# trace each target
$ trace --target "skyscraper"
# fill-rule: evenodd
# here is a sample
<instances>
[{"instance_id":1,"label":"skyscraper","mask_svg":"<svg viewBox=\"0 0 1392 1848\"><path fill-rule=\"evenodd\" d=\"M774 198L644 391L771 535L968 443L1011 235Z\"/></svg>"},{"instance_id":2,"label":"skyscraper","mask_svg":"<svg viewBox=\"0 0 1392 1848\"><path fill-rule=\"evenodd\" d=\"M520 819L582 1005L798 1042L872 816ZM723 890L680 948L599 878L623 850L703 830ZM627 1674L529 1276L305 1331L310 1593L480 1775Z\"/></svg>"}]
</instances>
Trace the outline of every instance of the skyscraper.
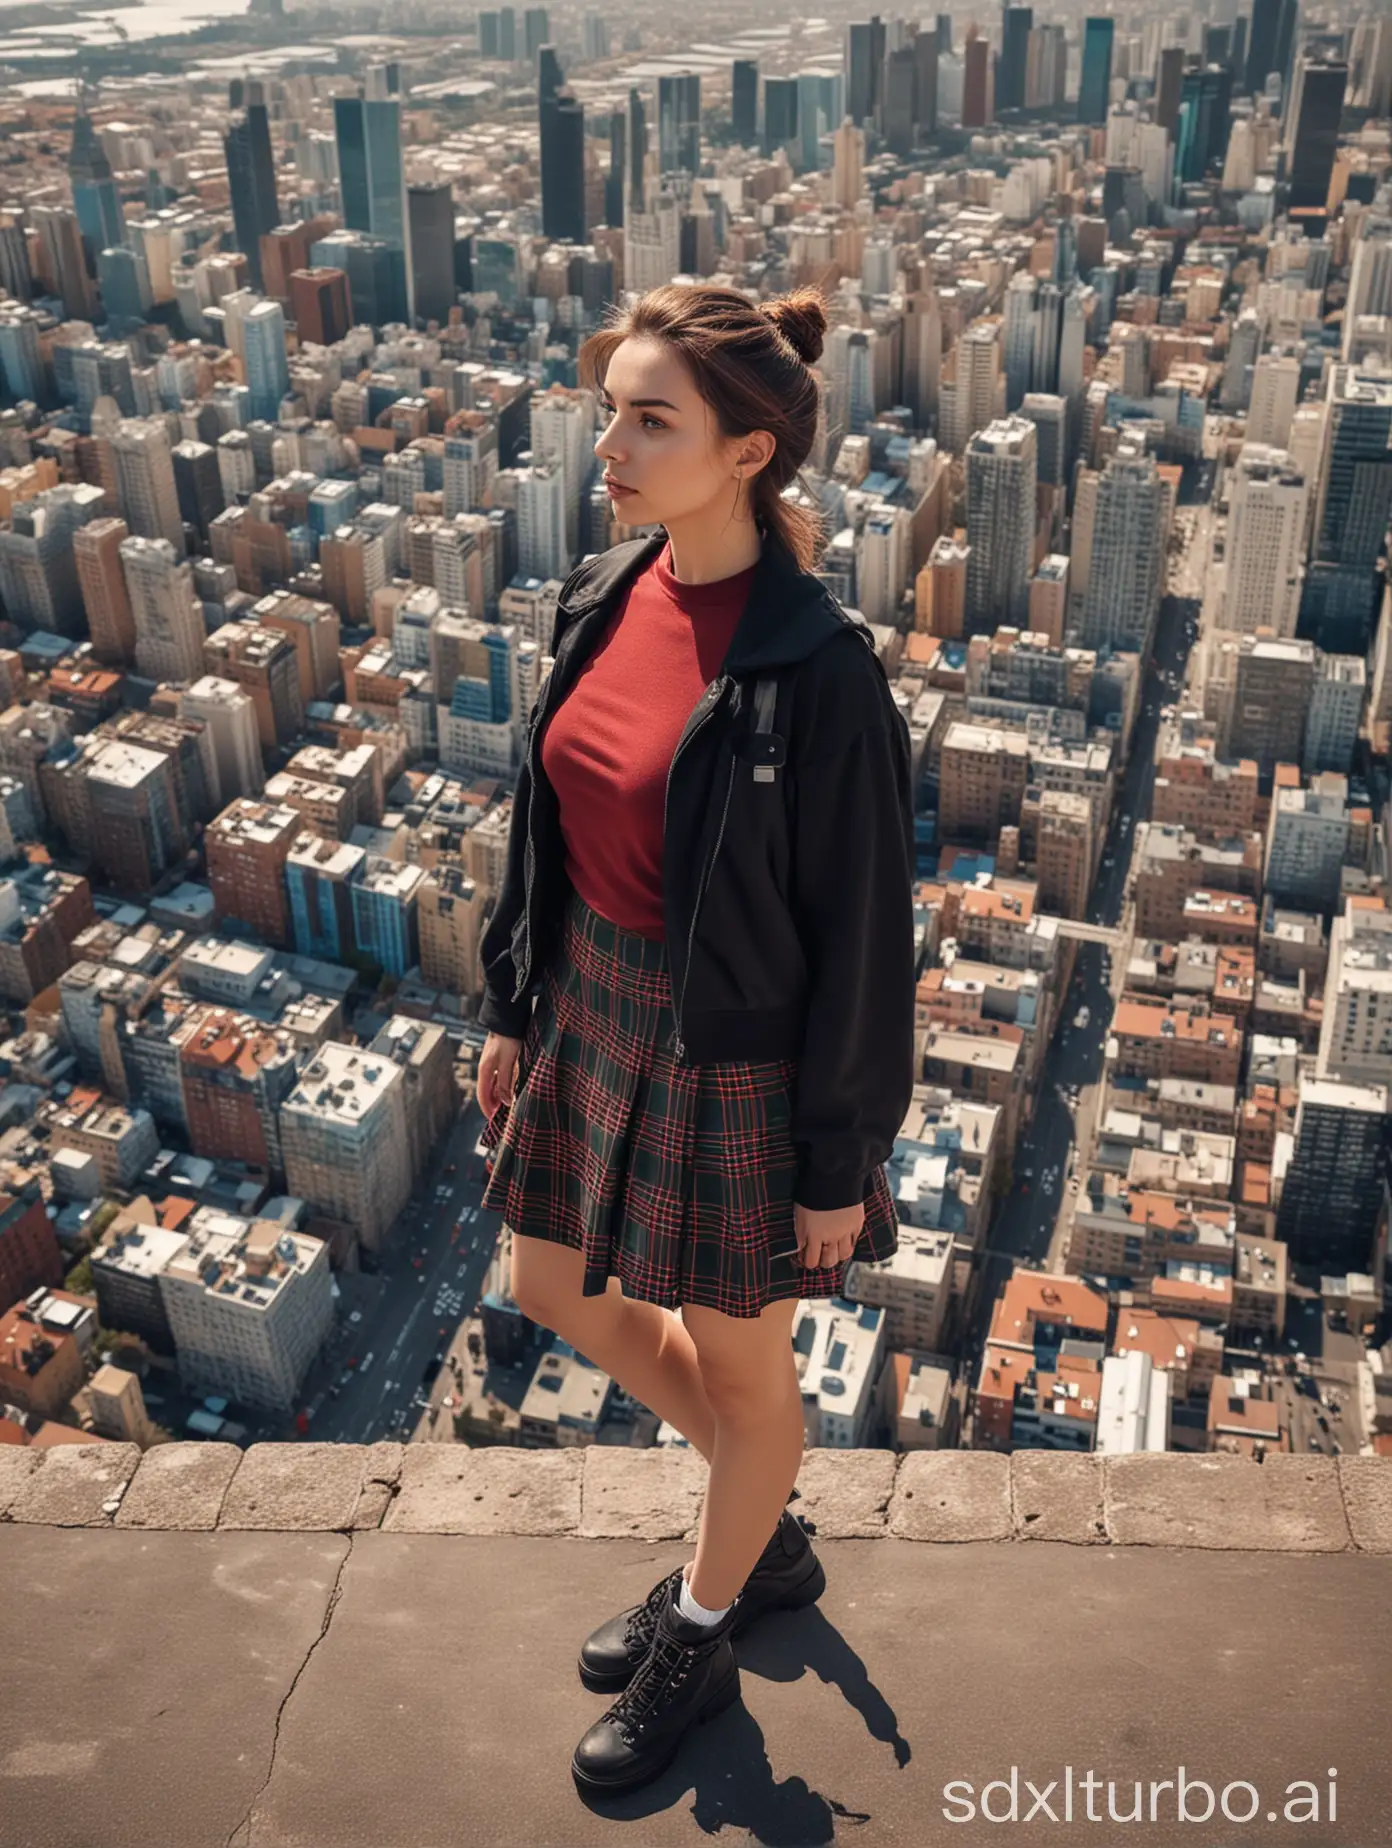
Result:
<instances>
[{"instance_id":1,"label":"skyscraper","mask_svg":"<svg viewBox=\"0 0 1392 1848\"><path fill-rule=\"evenodd\" d=\"M1079 122L1089 124L1105 123L1109 105L1114 31L1114 20L1106 16L1089 16L1085 19L1079 99Z\"/></svg>"},{"instance_id":2,"label":"skyscraper","mask_svg":"<svg viewBox=\"0 0 1392 1848\"><path fill-rule=\"evenodd\" d=\"M423 321L433 320L444 326L455 301L454 266L455 217L452 187L448 181L431 184L413 184L408 189L410 244L414 269L415 313Z\"/></svg>"},{"instance_id":3,"label":"skyscraper","mask_svg":"<svg viewBox=\"0 0 1392 1848\"><path fill-rule=\"evenodd\" d=\"M123 666L133 662L137 635L119 548L129 534L124 520L104 517L90 521L73 535L73 550L93 652L105 665Z\"/></svg>"},{"instance_id":4,"label":"skyscraper","mask_svg":"<svg viewBox=\"0 0 1392 1848\"><path fill-rule=\"evenodd\" d=\"M1299 609L1309 486L1286 452L1249 442L1241 450L1231 478L1222 627L1253 634L1258 626L1270 628L1279 637L1294 636Z\"/></svg>"},{"instance_id":5,"label":"skyscraper","mask_svg":"<svg viewBox=\"0 0 1392 1848\"><path fill-rule=\"evenodd\" d=\"M1244 84L1247 91L1254 95L1261 95L1267 76L1277 67L1276 54L1283 0L1252 0L1251 22L1248 35Z\"/></svg>"},{"instance_id":6,"label":"skyscraper","mask_svg":"<svg viewBox=\"0 0 1392 1848\"><path fill-rule=\"evenodd\" d=\"M242 316L246 378L251 394L252 416L274 423L279 419L281 401L290 388L285 339L285 316L278 302L262 299Z\"/></svg>"},{"instance_id":7,"label":"skyscraper","mask_svg":"<svg viewBox=\"0 0 1392 1848\"><path fill-rule=\"evenodd\" d=\"M885 140L891 152L906 157L913 151L917 138L916 106L917 58L913 44L907 44L891 52L885 62L883 119Z\"/></svg>"},{"instance_id":8,"label":"skyscraper","mask_svg":"<svg viewBox=\"0 0 1392 1848\"><path fill-rule=\"evenodd\" d=\"M921 29L913 41L916 63L916 114L919 139L936 134L938 126L938 71L939 49L936 31L932 29Z\"/></svg>"},{"instance_id":9,"label":"skyscraper","mask_svg":"<svg viewBox=\"0 0 1392 1848\"><path fill-rule=\"evenodd\" d=\"M409 216L403 170L399 96L381 93L389 80L380 66L368 72L370 87L379 94L335 98L334 106L344 224L350 230L364 231L402 251L408 321L415 316Z\"/></svg>"},{"instance_id":10,"label":"skyscraper","mask_svg":"<svg viewBox=\"0 0 1392 1848\"><path fill-rule=\"evenodd\" d=\"M192 682L203 674L203 646L206 633L201 604L195 594L191 567L166 540L131 537L121 543L120 552L130 597L136 635L136 662L139 673L153 680Z\"/></svg>"},{"instance_id":11,"label":"skyscraper","mask_svg":"<svg viewBox=\"0 0 1392 1848\"><path fill-rule=\"evenodd\" d=\"M166 540L180 559L184 556L185 544L169 440L162 418L146 420L124 420L108 439L116 468L118 496L122 514L133 536L145 539Z\"/></svg>"},{"instance_id":12,"label":"skyscraper","mask_svg":"<svg viewBox=\"0 0 1392 1848\"><path fill-rule=\"evenodd\" d=\"M543 44L538 53L538 97L540 146L542 221L545 237L583 243L585 235L584 185L584 120L583 107L564 84L559 61L552 46Z\"/></svg>"},{"instance_id":13,"label":"skyscraper","mask_svg":"<svg viewBox=\"0 0 1392 1848\"><path fill-rule=\"evenodd\" d=\"M96 292L88 273L83 236L75 212L60 206L35 204L27 209L30 221L40 235L48 269L67 315L71 319L93 321L100 320Z\"/></svg>"},{"instance_id":14,"label":"skyscraper","mask_svg":"<svg viewBox=\"0 0 1392 1848\"><path fill-rule=\"evenodd\" d=\"M1033 23L1032 7L1019 5L1007 5L1003 12L1003 36L996 86L996 105L998 110L1023 108L1025 100L1025 79L1029 36Z\"/></svg>"},{"instance_id":15,"label":"skyscraper","mask_svg":"<svg viewBox=\"0 0 1392 1848\"><path fill-rule=\"evenodd\" d=\"M659 141L660 169L663 174L679 170L697 175L700 163L700 76L694 72L660 74L658 81Z\"/></svg>"},{"instance_id":16,"label":"skyscraper","mask_svg":"<svg viewBox=\"0 0 1392 1848\"><path fill-rule=\"evenodd\" d=\"M1023 626L1028 613L1029 579L1035 524L1036 480L1036 434L1034 425L1022 417L1009 416L989 424L972 438L966 449L967 536L971 550L967 570L967 627L970 634L992 632L1003 623Z\"/></svg>"},{"instance_id":17,"label":"skyscraper","mask_svg":"<svg viewBox=\"0 0 1392 1848\"><path fill-rule=\"evenodd\" d=\"M1082 627L1084 646L1098 648L1106 645L1145 652L1149 646L1163 582L1166 490L1152 455L1125 447L1110 458L1098 482L1087 587L1083 602Z\"/></svg>"},{"instance_id":18,"label":"skyscraper","mask_svg":"<svg viewBox=\"0 0 1392 1848\"><path fill-rule=\"evenodd\" d=\"M89 273L95 273L96 258L103 249L121 244L124 238L125 223L110 163L87 113L84 109L77 115L74 125L68 165L74 208L87 252Z\"/></svg>"},{"instance_id":19,"label":"skyscraper","mask_svg":"<svg viewBox=\"0 0 1392 1848\"><path fill-rule=\"evenodd\" d=\"M223 138L237 245L247 259L249 272L256 287L262 288L261 238L280 223L268 114L262 84L253 80L246 84L246 108L233 117Z\"/></svg>"},{"instance_id":20,"label":"skyscraper","mask_svg":"<svg viewBox=\"0 0 1392 1848\"><path fill-rule=\"evenodd\" d=\"M849 28L847 61L848 77L847 112L858 127L873 120L880 102L885 54L885 27L879 15L874 13L868 22L851 24Z\"/></svg>"},{"instance_id":21,"label":"skyscraper","mask_svg":"<svg viewBox=\"0 0 1392 1848\"><path fill-rule=\"evenodd\" d=\"M637 88L630 88L628 98L627 167L628 180L626 202L626 215L646 210L646 166L647 144L646 112L641 94Z\"/></svg>"},{"instance_id":22,"label":"skyscraper","mask_svg":"<svg viewBox=\"0 0 1392 1848\"><path fill-rule=\"evenodd\" d=\"M627 116L623 110L613 110L610 117L610 165L605 181L604 222L611 227L621 227L625 222L625 202L627 163Z\"/></svg>"},{"instance_id":23,"label":"skyscraper","mask_svg":"<svg viewBox=\"0 0 1392 1848\"><path fill-rule=\"evenodd\" d=\"M780 148L791 148L797 134L798 118L798 87L796 79L767 77L764 86L764 116L763 151L766 156L771 156Z\"/></svg>"},{"instance_id":24,"label":"skyscraper","mask_svg":"<svg viewBox=\"0 0 1392 1848\"><path fill-rule=\"evenodd\" d=\"M1303 57L1298 61L1287 114L1287 146L1289 161L1289 209L1324 210L1327 204L1348 75L1347 62Z\"/></svg>"},{"instance_id":25,"label":"skyscraper","mask_svg":"<svg viewBox=\"0 0 1392 1848\"><path fill-rule=\"evenodd\" d=\"M963 96L961 114L961 125L964 129L983 127L994 118L994 108L992 59L988 41L973 25L969 29L964 48Z\"/></svg>"},{"instance_id":26,"label":"skyscraper","mask_svg":"<svg viewBox=\"0 0 1392 1848\"><path fill-rule=\"evenodd\" d=\"M1160 72L1155 104L1155 121L1168 131L1172 141L1177 126L1182 86L1184 59L1184 47L1176 45L1163 47L1160 54Z\"/></svg>"},{"instance_id":27,"label":"skyscraper","mask_svg":"<svg viewBox=\"0 0 1392 1848\"><path fill-rule=\"evenodd\" d=\"M1381 549L1392 513L1392 381L1379 375L1361 374L1354 367L1337 364L1332 368L1328 390L1325 452L1321 471L1313 557L1319 561L1372 573Z\"/></svg>"},{"instance_id":28,"label":"skyscraper","mask_svg":"<svg viewBox=\"0 0 1392 1848\"><path fill-rule=\"evenodd\" d=\"M735 59L732 68L732 116L734 139L739 146L752 147L756 144L757 128L759 70L757 62L751 59Z\"/></svg>"}]
</instances>

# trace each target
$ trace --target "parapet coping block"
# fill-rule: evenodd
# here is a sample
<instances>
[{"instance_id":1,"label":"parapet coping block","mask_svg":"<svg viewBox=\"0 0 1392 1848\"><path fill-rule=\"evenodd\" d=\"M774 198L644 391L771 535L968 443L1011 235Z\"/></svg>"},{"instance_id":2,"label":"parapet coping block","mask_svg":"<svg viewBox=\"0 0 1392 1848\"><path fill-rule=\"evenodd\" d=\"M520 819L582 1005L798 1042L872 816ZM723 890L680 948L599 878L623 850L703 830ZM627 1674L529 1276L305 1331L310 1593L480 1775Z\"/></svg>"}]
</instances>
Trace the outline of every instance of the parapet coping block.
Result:
<instances>
[{"instance_id":1,"label":"parapet coping block","mask_svg":"<svg viewBox=\"0 0 1392 1848\"><path fill-rule=\"evenodd\" d=\"M101 1442L75 1445L61 1445L46 1449L11 1504L9 1519L14 1522L62 1526L97 1527L110 1525L142 1457L137 1444Z\"/></svg>"},{"instance_id":2,"label":"parapet coping block","mask_svg":"<svg viewBox=\"0 0 1392 1848\"><path fill-rule=\"evenodd\" d=\"M218 1522L220 1529L339 1531L351 1529L362 1485L369 1446L322 1443L256 1443L246 1451L227 1491Z\"/></svg>"},{"instance_id":3,"label":"parapet coping block","mask_svg":"<svg viewBox=\"0 0 1392 1848\"><path fill-rule=\"evenodd\" d=\"M167 1530L204 1531L216 1528L228 1488L242 1461L240 1447L228 1442L183 1441L155 1446L144 1454L115 1519L115 1526Z\"/></svg>"},{"instance_id":4,"label":"parapet coping block","mask_svg":"<svg viewBox=\"0 0 1392 1848\"><path fill-rule=\"evenodd\" d=\"M581 1525L583 1456L579 1450L535 1451L501 1446L478 1449L446 1444L407 1445L402 1461L399 1493L382 1522L385 1531L482 1535L576 1535Z\"/></svg>"}]
</instances>

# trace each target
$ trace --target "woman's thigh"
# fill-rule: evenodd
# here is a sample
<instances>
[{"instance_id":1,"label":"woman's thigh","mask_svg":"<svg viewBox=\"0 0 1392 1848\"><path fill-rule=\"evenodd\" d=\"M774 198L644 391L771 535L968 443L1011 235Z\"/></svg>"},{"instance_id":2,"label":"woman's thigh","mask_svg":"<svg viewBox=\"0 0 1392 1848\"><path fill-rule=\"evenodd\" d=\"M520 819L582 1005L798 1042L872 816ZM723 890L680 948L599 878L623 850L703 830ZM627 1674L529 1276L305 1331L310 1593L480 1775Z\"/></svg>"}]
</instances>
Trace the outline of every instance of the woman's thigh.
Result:
<instances>
[{"instance_id":1,"label":"woman's thigh","mask_svg":"<svg viewBox=\"0 0 1392 1848\"><path fill-rule=\"evenodd\" d=\"M797 1384L792 1349L792 1328L799 1300L790 1298L769 1303L757 1316L735 1317L705 1306L684 1304L680 1314L694 1345L707 1396L717 1412L753 1412Z\"/></svg>"}]
</instances>

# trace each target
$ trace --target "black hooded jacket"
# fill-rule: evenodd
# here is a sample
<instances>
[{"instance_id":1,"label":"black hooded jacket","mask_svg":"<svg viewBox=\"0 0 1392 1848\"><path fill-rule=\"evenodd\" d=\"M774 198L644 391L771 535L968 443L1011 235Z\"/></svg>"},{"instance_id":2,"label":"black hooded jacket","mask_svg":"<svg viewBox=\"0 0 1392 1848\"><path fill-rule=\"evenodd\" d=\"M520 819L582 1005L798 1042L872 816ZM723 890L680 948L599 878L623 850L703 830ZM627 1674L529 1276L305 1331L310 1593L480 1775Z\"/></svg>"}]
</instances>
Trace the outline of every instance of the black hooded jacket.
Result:
<instances>
[{"instance_id":1,"label":"black hooded jacket","mask_svg":"<svg viewBox=\"0 0 1392 1848\"><path fill-rule=\"evenodd\" d=\"M798 1059L791 1131L799 1159L795 1199L810 1209L832 1209L862 1202L874 1168L889 1157L912 1098L915 980L913 889L915 857L910 741L867 625L848 614L771 532L766 532L749 595L719 674L696 704L676 746L666 784L663 893L674 1018L672 1053L684 1063ZM479 1021L491 1031L521 1039L559 936L569 888L556 794L546 778L536 741L540 722L564 699L603 632L626 586L667 543L660 529L587 560L562 585L552 638L553 665L529 717L525 756L514 799L503 884L481 946L485 991ZM754 687L766 675L777 681L771 734L754 730Z\"/></svg>"}]
</instances>

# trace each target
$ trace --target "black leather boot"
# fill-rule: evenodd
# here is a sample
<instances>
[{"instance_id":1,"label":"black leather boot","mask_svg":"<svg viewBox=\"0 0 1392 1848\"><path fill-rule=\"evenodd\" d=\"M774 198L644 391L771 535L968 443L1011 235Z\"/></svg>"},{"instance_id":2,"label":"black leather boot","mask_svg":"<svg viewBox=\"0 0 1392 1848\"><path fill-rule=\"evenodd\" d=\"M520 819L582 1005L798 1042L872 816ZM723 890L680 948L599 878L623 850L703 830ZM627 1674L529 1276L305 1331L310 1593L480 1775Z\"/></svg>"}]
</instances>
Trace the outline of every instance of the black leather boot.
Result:
<instances>
[{"instance_id":1,"label":"black leather boot","mask_svg":"<svg viewBox=\"0 0 1392 1848\"><path fill-rule=\"evenodd\" d=\"M682 1574L678 1569L663 1581L651 1646L629 1684L605 1714L583 1735L573 1754L572 1772L579 1789L590 1794L609 1794L631 1790L659 1776L673 1760L688 1729L717 1716L740 1697L740 1680L730 1640L742 1593L717 1623L707 1626L687 1621L677 1607Z\"/></svg>"},{"instance_id":2,"label":"black leather boot","mask_svg":"<svg viewBox=\"0 0 1392 1848\"><path fill-rule=\"evenodd\" d=\"M748 1578L737 1603L732 1636L743 1634L757 1619L771 1610L801 1608L816 1602L825 1588L825 1574L797 1517L785 1508L778 1526ZM643 1602L622 1612L595 1630L582 1645L577 1666L583 1686L594 1692L613 1692L627 1685L649 1650L666 1589L672 1581L671 1573L658 1582Z\"/></svg>"}]
</instances>

